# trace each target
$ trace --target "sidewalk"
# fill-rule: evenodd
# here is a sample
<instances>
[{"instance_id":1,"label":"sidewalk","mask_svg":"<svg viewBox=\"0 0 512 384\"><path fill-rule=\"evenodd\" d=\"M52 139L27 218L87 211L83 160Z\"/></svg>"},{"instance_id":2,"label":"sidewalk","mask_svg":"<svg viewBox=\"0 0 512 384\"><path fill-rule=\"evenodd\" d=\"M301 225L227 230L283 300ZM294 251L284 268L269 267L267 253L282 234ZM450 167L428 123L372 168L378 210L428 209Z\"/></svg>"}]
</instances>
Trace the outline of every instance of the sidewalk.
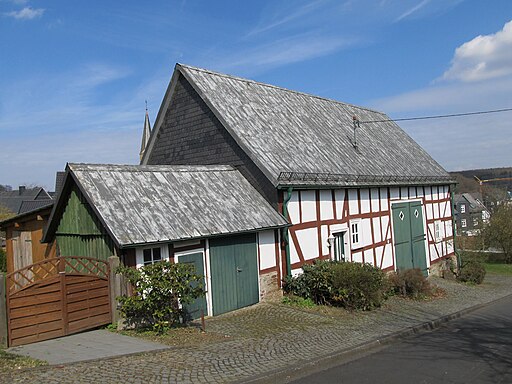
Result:
<instances>
[{"instance_id":1,"label":"sidewalk","mask_svg":"<svg viewBox=\"0 0 512 384\"><path fill-rule=\"evenodd\" d=\"M105 382L148 383L174 382L190 383L245 382L254 381L279 382L287 372L331 358L345 357L362 350L379 346L383 342L388 342L402 333L435 326L436 321L466 311L476 306L496 300L512 293L512 277L488 276L483 286L471 287L440 279L432 280L447 291L447 297L427 302L418 302L397 298L390 299L382 309L365 313L357 312L351 313L333 308L323 310L307 311L275 303L265 303L207 320L206 332L224 334L223 341L194 347L174 348L156 352L71 364L60 367L44 367L12 372L0 378L0 382L11 383L101 383Z\"/></svg>"}]
</instances>

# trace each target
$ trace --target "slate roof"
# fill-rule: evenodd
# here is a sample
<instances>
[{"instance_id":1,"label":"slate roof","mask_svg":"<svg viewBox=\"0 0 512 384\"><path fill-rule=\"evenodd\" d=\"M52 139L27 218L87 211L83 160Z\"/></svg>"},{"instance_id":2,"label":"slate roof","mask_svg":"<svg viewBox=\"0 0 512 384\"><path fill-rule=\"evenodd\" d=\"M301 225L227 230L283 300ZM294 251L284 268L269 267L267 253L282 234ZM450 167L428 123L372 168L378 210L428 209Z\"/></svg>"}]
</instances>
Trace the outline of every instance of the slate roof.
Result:
<instances>
[{"instance_id":1,"label":"slate roof","mask_svg":"<svg viewBox=\"0 0 512 384\"><path fill-rule=\"evenodd\" d=\"M22 213L20 210L25 200L26 201L44 201L47 203L51 202L51 198L46 191L42 188L22 188L22 190L4 191L0 191L0 204L8 209L12 212L16 214Z\"/></svg>"},{"instance_id":2,"label":"slate roof","mask_svg":"<svg viewBox=\"0 0 512 384\"><path fill-rule=\"evenodd\" d=\"M23 201L20 207L18 214L20 215L34 211L37 211L44 208L49 208L53 206L54 201L52 200L27 200Z\"/></svg>"},{"instance_id":3,"label":"slate roof","mask_svg":"<svg viewBox=\"0 0 512 384\"><path fill-rule=\"evenodd\" d=\"M240 232L253 232L261 229L282 227L288 225L283 216L276 212L237 170L230 166L146 166L83 164L68 164L68 171L119 247L139 244L163 242L230 234ZM56 225L54 218L55 208L50 221L50 225ZM58 206L62 204L59 198Z\"/></svg>"},{"instance_id":4,"label":"slate roof","mask_svg":"<svg viewBox=\"0 0 512 384\"><path fill-rule=\"evenodd\" d=\"M242 148L275 185L349 185L429 184L444 183L452 180L448 173L394 122L383 113L352 105L249 80L222 74L177 63L175 71L182 73ZM357 117L361 123L357 131L357 149L353 144L353 116ZM156 131L153 139L158 136Z\"/></svg>"},{"instance_id":5,"label":"slate roof","mask_svg":"<svg viewBox=\"0 0 512 384\"><path fill-rule=\"evenodd\" d=\"M469 193L464 193L460 194L455 194L454 196L454 200L458 207L461 202L463 202L463 198L469 204L468 209L469 211L474 212L472 211L480 212L483 210L487 210L487 208L477 199L471 194Z\"/></svg>"}]
</instances>

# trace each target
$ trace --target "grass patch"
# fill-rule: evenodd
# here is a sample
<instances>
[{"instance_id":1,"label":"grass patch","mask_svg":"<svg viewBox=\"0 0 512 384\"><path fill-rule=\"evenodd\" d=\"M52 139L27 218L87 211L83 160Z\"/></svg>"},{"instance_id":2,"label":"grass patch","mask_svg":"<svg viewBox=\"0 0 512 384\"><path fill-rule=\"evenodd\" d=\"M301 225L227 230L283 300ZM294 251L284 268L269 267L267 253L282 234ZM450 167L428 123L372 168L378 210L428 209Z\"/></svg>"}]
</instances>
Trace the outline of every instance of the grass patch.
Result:
<instances>
[{"instance_id":1,"label":"grass patch","mask_svg":"<svg viewBox=\"0 0 512 384\"><path fill-rule=\"evenodd\" d=\"M282 303L288 305L289 305L300 308L312 308L316 306L316 305L312 300L308 298L306 299L299 296L291 295L287 295L282 298Z\"/></svg>"},{"instance_id":2,"label":"grass patch","mask_svg":"<svg viewBox=\"0 0 512 384\"><path fill-rule=\"evenodd\" d=\"M27 357L11 354L4 351L0 349L0 372L7 372L13 370L25 368L30 368L47 365L45 361L38 360Z\"/></svg>"},{"instance_id":3,"label":"grass patch","mask_svg":"<svg viewBox=\"0 0 512 384\"><path fill-rule=\"evenodd\" d=\"M512 276L512 264L504 264L490 263L486 263L484 264L486 271L490 274L499 275Z\"/></svg>"}]
</instances>

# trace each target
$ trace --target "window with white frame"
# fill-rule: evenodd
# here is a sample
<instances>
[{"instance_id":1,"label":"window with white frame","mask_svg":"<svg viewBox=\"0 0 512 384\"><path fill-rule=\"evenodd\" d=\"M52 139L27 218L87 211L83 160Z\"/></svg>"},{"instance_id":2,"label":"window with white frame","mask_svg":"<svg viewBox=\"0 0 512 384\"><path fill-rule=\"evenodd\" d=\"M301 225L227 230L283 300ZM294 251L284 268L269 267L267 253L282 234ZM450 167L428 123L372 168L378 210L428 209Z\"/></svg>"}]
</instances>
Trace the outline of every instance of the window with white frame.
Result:
<instances>
[{"instance_id":1,"label":"window with white frame","mask_svg":"<svg viewBox=\"0 0 512 384\"><path fill-rule=\"evenodd\" d=\"M356 221L351 221L350 227L351 233L352 246L355 247L355 246L359 246L360 242L361 233L360 232L360 221L358 220Z\"/></svg>"},{"instance_id":2,"label":"window with white frame","mask_svg":"<svg viewBox=\"0 0 512 384\"><path fill-rule=\"evenodd\" d=\"M151 248L143 249L143 264L145 265L152 264L158 262L162 260L161 251L160 247L155 247L157 248Z\"/></svg>"},{"instance_id":3,"label":"window with white frame","mask_svg":"<svg viewBox=\"0 0 512 384\"><path fill-rule=\"evenodd\" d=\"M478 227L479 223L478 219L479 218L475 217L473 219L473 225L474 227Z\"/></svg>"},{"instance_id":4,"label":"window with white frame","mask_svg":"<svg viewBox=\"0 0 512 384\"><path fill-rule=\"evenodd\" d=\"M435 221L435 241L438 242L441 240L441 224L438 220L436 223Z\"/></svg>"},{"instance_id":5,"label":"window with white frame","mask_svg":"<svg viewBox=\"0 0 512 384\"><path fill-rule=\"evenodd\" d=\"M467 224L466 219L461 219L461 227L463 228L467 227Z\"/></svg>"},{"instance_id":6,"label":"window with white frame","mask_svg":"<svg viewBox=\"0 0 512 384\"><path fill-rule=\"evenodd\" d=\"M344 236L345 232L341 232L339 233L335 233L333 234L334 238L334 260L339 261L345 261Z\"/></svg>"},{"instance_id":7,"label":"window with white frame","mask_svg":"<svg viewBox=\"0 0 512 384\"><path fill-rule=\"evenodd\" d=\"M147 265L153 264L157 262L169 259L168 245L157 245L152 247L136 248L136 260L137 268Z\"/></svg>"},{"instance_id":8,"label":"window with white frame","mask_svg":"<svg viewBox=\"0 0 512 384\"><path fill-rule=\"evenodd\" d=\"M460 213L464 213L466 212L466 208L465 204L461 204L460 207Z\"/></svg>"}]
</instances>

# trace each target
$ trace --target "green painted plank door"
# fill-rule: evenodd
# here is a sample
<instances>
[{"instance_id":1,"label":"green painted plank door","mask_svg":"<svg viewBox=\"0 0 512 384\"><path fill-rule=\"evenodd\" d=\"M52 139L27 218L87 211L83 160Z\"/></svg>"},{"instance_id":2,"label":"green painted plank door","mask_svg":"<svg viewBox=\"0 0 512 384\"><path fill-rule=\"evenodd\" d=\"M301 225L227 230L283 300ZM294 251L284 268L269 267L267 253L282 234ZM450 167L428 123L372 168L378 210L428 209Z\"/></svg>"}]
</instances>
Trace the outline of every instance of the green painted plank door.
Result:
<instances>
[{"instance_id":1,"label":"green painted plank door","mask_svg":"<svg viewBox=\"0 0 512 384\"><path fill-rule=\"evenodd\" d=\"M190 319L196 319L201 317L202 310L205 315L207 315L207 305L205 295L195 300L191 303L184 306L186 312ZM199 275L204 276L204 272L203 253L199 252L179 256L179 263L187 263L191 264L195 266L195 273ZM198 283L193 283L196 285Z\"/></svg>"},{"instance_id":2,"label":"green painted plank door","mask_svg":"<svg viewBox=\"0 0 512 384\"><path fill-rule=\"evenodd\" d=\"M401 270L414 268L412 258L412 244L410 224L409 203L397 203L392 205L392 214L393 220L396 266L397 270Z\"/></svg>"},{"instance_id":3,"label":"green painted plank door","mask_svg":"<svg viewBox=\"0 0 512 384\"><path fill-rule=\"evenodd\" d=\"M423 221L422 207L421 202L406 202L393 204L392 209L392 213L394 232L394 237L396 266L398 270L417 268L421 269L424 275L427 275L427 268L425 246L425 235Z\"/></svg>"},{"instance_id":4,"label":"green painted plank door","mask_svg":"<svg viewBox=\"0 0 512 384\"><path fill-rule=\"evenodd\" d=\"M213 314L216 315L257 303L259 299L257 257L256 237L254 233L215 239L210 240L210 252L212 295Z\"/></svg>"},{"instance_id":5,"label":"green painted plank door","mask_svg":"<svg viewBox=\"0 0 512 384\"><path fill-rule=\"evenodd\" d=\"M417 201L410 203L410 212L411 234L413 261L414 268L418 268L422 270L422 271L425 276L428 274L427 269L425 245L425 235L424 228L421 202Z\"/></svg>"}]
</instances>

